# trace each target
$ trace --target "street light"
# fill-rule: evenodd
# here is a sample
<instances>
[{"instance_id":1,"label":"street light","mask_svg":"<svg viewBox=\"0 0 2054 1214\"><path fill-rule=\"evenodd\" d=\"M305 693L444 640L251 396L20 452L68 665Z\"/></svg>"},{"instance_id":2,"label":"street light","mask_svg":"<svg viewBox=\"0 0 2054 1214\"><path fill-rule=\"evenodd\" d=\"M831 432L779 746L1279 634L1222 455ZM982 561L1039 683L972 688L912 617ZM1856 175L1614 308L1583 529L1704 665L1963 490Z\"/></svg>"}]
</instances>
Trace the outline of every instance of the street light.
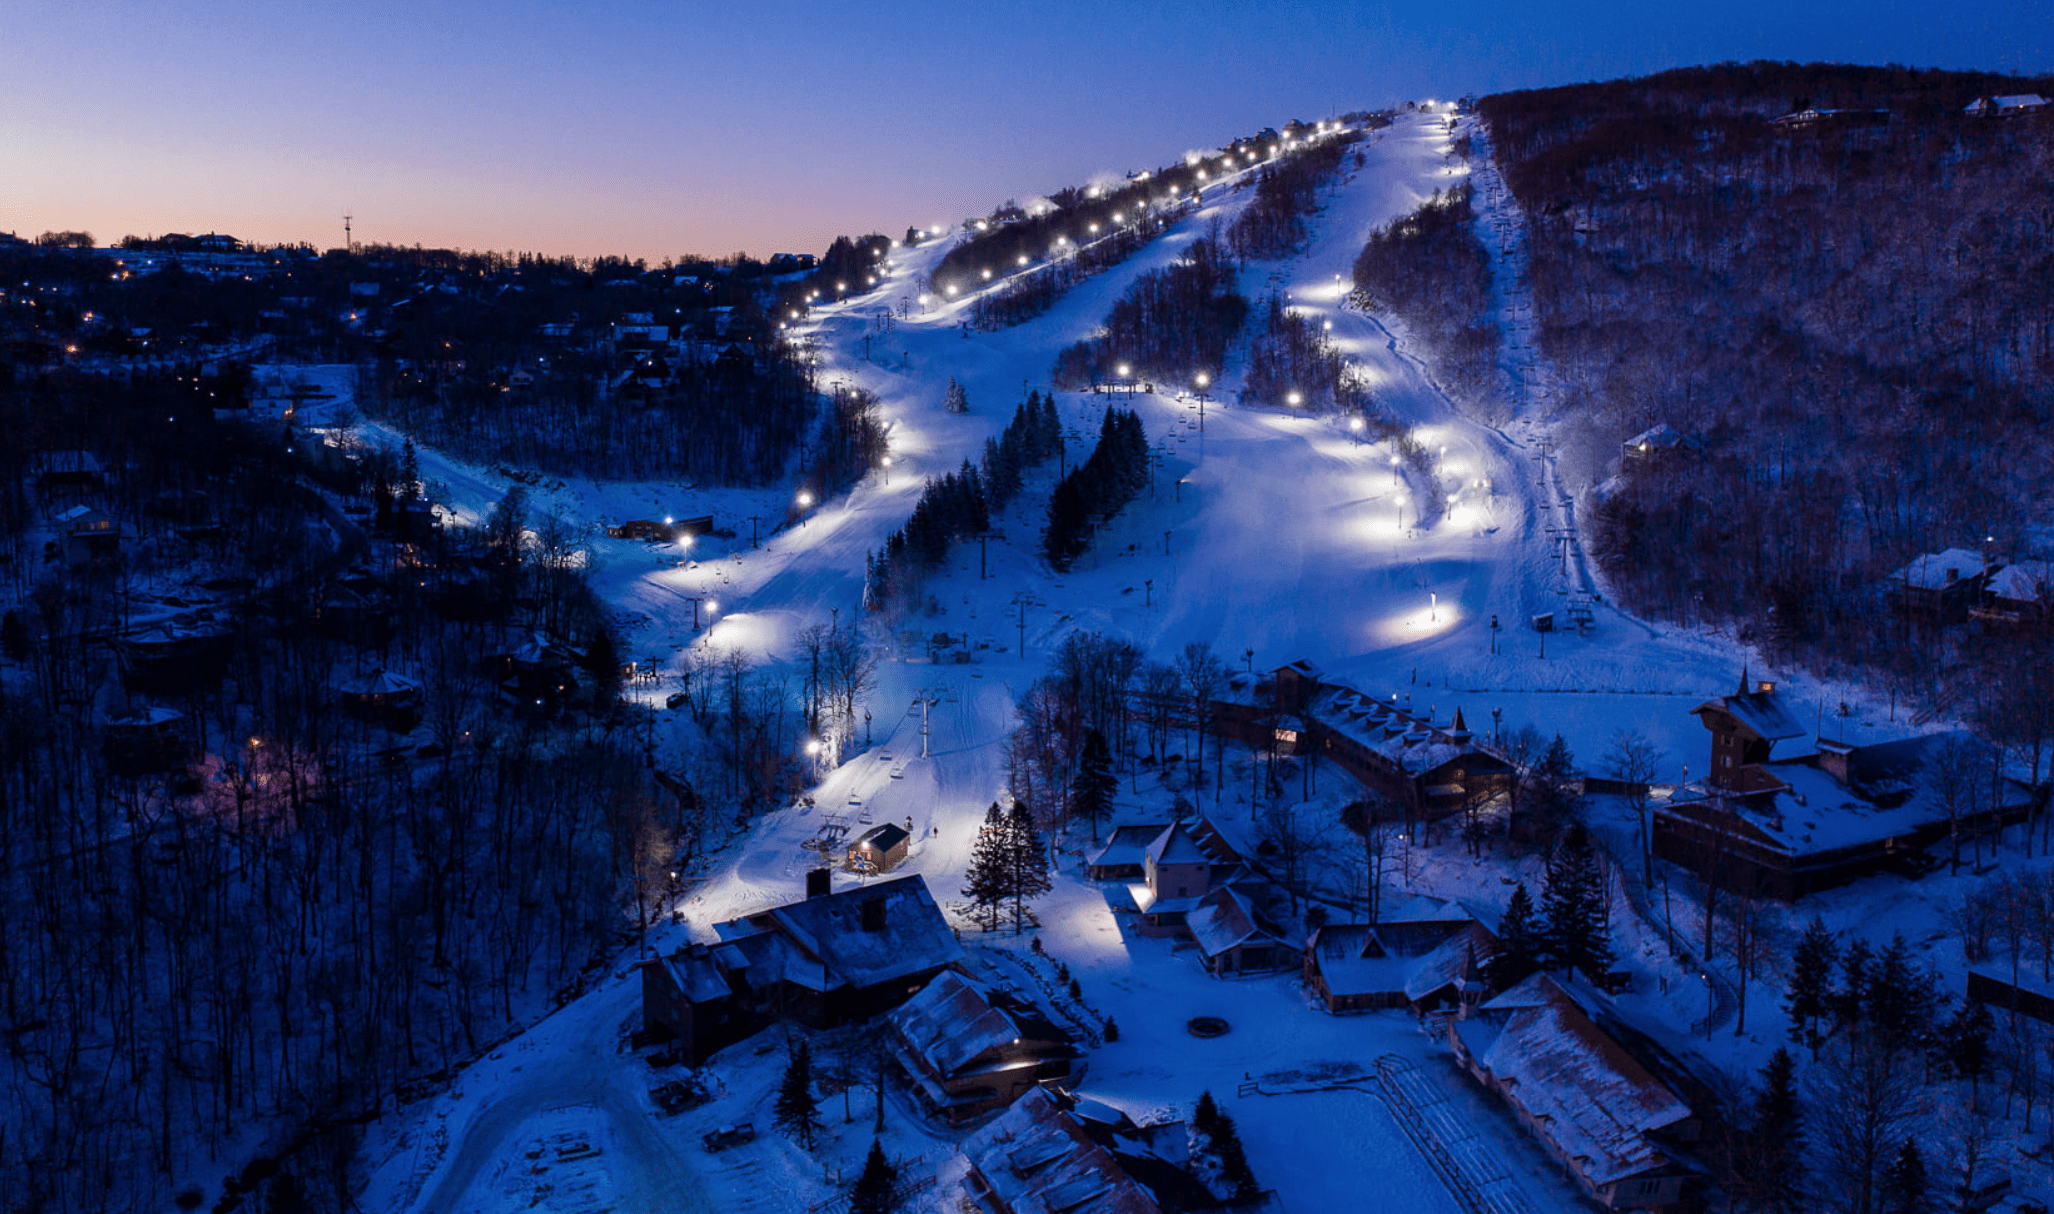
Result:
<instances>
[{"instance_id":1,"label":"street light","mask_svg":"<svg viewBox=\"0 0 2054 1214\"><path fill-rule=\"evenodd\" d=\"M1286 401L1287 405L1294 408L1299 407L1303 401L1303 397L1300 392L1293 390L1287 394Z\"/></svg>"}]
</instances>

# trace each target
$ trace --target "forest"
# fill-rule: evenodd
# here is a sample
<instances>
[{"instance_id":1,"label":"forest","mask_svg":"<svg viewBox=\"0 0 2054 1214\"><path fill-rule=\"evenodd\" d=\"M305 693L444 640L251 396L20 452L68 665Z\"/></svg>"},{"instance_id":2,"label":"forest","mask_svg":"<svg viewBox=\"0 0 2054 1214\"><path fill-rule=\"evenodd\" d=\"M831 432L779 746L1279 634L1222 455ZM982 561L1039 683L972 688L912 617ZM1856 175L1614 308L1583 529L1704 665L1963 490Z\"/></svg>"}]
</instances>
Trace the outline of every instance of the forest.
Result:
<instances>
[{"instance_id":1,"label":"forest","mask_svg":"<svg viewBox=\"0 0 2054 1214\"><path fill-rule=\"evenodd\" d=\"M2045 645L2041 636L1936 636L1890 608L1890 575L1920 553L1967 546L2002 562L2045 556L2047 410L2054 397L2054 223L2041 198L2054 164L2054 126L2042 118L1982 119L1962 112L1980 94L2054 91L2047 80L1895 68L1756 63L1681 70L1635 80L1503 94L1478 104L1496 155L1529 227L1537 340L1561 379L1568 468L1597 486L1589 547L1619 593L1638 609L1671 619L1732 625L1782 660L1878 672L1907 697L1938 704L1988 691L1977 669L2016 674L2019 654ZM1611 471L1624 440L1662 423L1682 440Z\"/></svg>"},{"instance_id":2,"label":"forest","mask_svg":"<svg viewBox=\"0 0 2054 1214\"><path fill-rule=\"evenodd\" d=\"M1109 311L1102 334L1062 349L1052 376L1057 389L1078 390L1118 381L1150 380L1183 385L1202 372L1218 379L1229 347L1245 320L1250 306L1236 288L1238 272L1217 233L1194 241L1180 260L1167 268L1142 273Z\"/></svg>"},{"instance_id":3,"label":"forest","mask_svg":"<svg viewBox=\"0 0 2054 1214\"><path fill-rule=\"evenodd\" d=\"M1413 214L1373 233L1355 262L1352 279L1357 304L1401 317L1456 399L1474 405L1486 399L1495 385L1496 364L1502 337L1497 324L1487 317L1492 292L1489 256L1477 234L1470 185L1436 193Z\"/></svg>"},{"instance_id":4,"label":"forest","mask_svg":"<svg viewBox=\"0 0 2054 1214\"><path fill-rule=\"evenodd\" d=\"M164 1210L184 1179L270 1209L344 1209L355 1126L417 1093L577 990L653 915L679 861L727 839L733 819L784 797L797 777L790 758L808 721L791 689L738 653L711 654L686 673L687 706L700 727L683 753L653 754L648 713L617 699L630 667L583 578L584 555L570 525L529 512L518 485L476 530L414 525L419 480L409 452L362 451L357 462L315 459L276 432L190 406L197 374L120 385L95 377L43 377L0 389L0 417L21 421L0 470L45 513L79 492L125 518L122 559L80 567L25 551L23 513L0 513L12 601L0 629L8 675L0 700L0 999L10 1036L0 1073L9 1115L0 1172L11 1210ZM34 473L72 443L110 470L102 487L73 491ZM806 701L814 716L843 716L868 674L860 651ZM254 1160L222 1181L221 1159Z\"/></svg>"}]
</instances>

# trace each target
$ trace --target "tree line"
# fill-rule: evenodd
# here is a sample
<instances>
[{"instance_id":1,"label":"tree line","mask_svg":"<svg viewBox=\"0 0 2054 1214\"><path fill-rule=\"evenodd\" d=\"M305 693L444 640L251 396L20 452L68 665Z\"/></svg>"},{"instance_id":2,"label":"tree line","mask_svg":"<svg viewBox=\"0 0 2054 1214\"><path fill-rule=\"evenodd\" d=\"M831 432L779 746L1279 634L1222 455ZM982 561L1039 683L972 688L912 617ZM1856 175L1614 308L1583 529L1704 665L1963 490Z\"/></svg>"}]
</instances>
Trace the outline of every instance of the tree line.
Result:
<instances>
[{"instance_id":1,"label":"tree line","mask_svg":"<svg viewBox=\"0 0 2054 1214\"><path fill-rule=\"evenodd\" d=\"M1344 135L1320 139L1300 151L1277 160L1258 171L1254 195L1227 232L1227 246L1240 259L1274 260L1289 256L1303 249L1309 235L1305 220L1316 210L1319 190L1330 182L1346 159L1349 148L1361 139L1360 133L1351 132Z\"/></svg>"},{"instance_id":2,"label":"tree line","mask_svg":"<svg viewBox=\"0 0 2054 1214\"><path fill-rule=\"evenodd\" d=\"M888 537L883 551L866 553L864 602L871 611L898 611L917 601L929 574L943 565L952 544L986 534L993 518L1018 496L1025 474L1057 454L1062 444L1060 424L1053 397L1035 390L1020 404L1001 435L987 440L977 467L966 461L960 469L926 485L907 523Z\"/></svg>"},{"instance_id":3,"label":"tree line","mask_svg":"<svg viewBox=\"0 0 2054 1214\"><path fill-rule=\"evenodd\" d=\"M1059 481L1051 495L1041 543L1042 554L1057 571L1065 571L1089 547L1092 533L1126 506L1148 482L1150 453L1144 428L1136 412L1107 407L1096 445L1088 458Z\"/></svg>"},{"instance_id":4,"label":"tree line","mask_svg":"<svg viewBox=\"0 0 2054 1214\"><path fill-rule=\"evenodd\" d=\"M1389 313L1403 320L1450 389L1468 401L1480 401L1493 390L1501 333L1489 314L1491 283L1489 256L1476 231L1471 185L1467 183L1433 195L1412 214L1373 232L1353 265L1353 290L1358 306Z\"/></svg>"},{"instance_id":5,"label":"tree line","mask_svg":"<svg viewBox=\"0 0 2054 1214\"><path fill-rule=\"evenodd\" d=\"M1189 382L1201 371L1218 379L1228 349L1246 319L1250 303L1237 290L1237 273L1216 232L1194 242L1176 264L1139 275L1108 313L1102 334L1062 349L1055 364L1054 381L1059 389L1080 390L1121 378L1118 367L1128 367L1126 378Z\"/></svg>"}]
</instances>

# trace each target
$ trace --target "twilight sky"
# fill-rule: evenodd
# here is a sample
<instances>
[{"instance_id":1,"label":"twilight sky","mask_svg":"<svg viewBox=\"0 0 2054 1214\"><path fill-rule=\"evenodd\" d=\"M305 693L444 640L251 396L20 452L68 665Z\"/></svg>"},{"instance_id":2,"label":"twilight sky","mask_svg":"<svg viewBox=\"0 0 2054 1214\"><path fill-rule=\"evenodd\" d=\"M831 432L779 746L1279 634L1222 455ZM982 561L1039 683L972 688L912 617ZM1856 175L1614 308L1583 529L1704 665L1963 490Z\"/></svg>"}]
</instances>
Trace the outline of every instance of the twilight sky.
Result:
<instances>
[{"instance_id":1,"label":"twilight sky","mask_svg":"<svg viewBox=\"0 0 2054 1214\"><path fill-rule=\"evenodd\" d=\"M635 0L568 2L445 0L184 0L180 3L8 0L0 4L0 232L83 227L106 243L126 233L224 231L248 239L338 245L346 207L361 241L647 257L822 250L833 235L953 219L1105 173L1155 165L1260 126L1419 98L1599 79L1726 59L1838 60L2042 73L2054 68L2054 5L2041 0L1802 2L1762 0L1683 6L1636 0L1476 0L1470 3L1278 0L1047 0L1038 3Z\"/></svg>"}]
</instances>

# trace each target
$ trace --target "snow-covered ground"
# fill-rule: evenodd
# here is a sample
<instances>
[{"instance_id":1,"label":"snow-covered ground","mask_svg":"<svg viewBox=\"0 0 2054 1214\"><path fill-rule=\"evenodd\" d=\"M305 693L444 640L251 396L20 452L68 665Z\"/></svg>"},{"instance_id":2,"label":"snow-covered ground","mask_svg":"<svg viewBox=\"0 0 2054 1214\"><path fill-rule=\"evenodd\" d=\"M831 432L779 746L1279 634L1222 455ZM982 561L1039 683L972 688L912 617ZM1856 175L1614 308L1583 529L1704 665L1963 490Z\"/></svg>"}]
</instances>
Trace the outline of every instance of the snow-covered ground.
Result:
<instances>
[{"instance_id":1,"label":"snow-covered ground","mask_svg":"<svg viewBox=\"0 0 2054 1214\"><path fill-rule=\"evenodd\" d=\"M1526 623L1590 584L1554 554L1547 532L1569 513L1551 471L1535 459L1540 429L1511 402L1507 429L1491 428L1449 405L1385 320L1345 307L1349 270L1367 235L1469 170L1450 156L1445 110L1411 115L1368 137L1326 204L1302 257L1247 267L1242 290L1255 300L1273 289L1322 320L1383 402L1437 452L1450 508L1422 527L1391 453L1324 419L1233 406L1234 367L1204 412L1169 386L1130 398L1160 455L1154 487L1097 537L1093 552L1067 575L1052 575L1035 554L1051 467L1003 517L982 579L976 547L961 547L930 587L941 613L918 625L982 641L976 664L935 666L876 632L888 655L870 704L874 742L822 776L811 803L769 814L714 864L650 947L709 936L712 923L799 897L814 854L799 846L829 821L913 820L910 872L923 873L945 906L955 901L975 824L1006 784L1001 751L1013 704L1062 634L1081 627L1129 637L1159 659L1204 641L1240 670L1310 658L1332 676L1472 724L1559 732L1592 768L1619 729L1640 728L1663 752L1661 780L1703 765L1703 733L1688 709L1733 687L1749 656L1725 638L1646 623L1601 603L1591 635L1537 636ZM1090 334L1136 274L1172 260L1216 218L1231 220L1249 189L1223 190L1127 264L1078 286L1050 315L994 334L963 330L967 298L880 326L947 244L897 251L888 281L872 294L817 311L803 329L820 343L824 383L843 378L876 392L892 425L893 466L787 527L789 492L550 481L533 489L534 505L588 525L601 592L623 612L631 656L673 656L691 645L786 660L803 626L875 627L859 610L864 557L907 517L923 480L975 458L1065 344ZM728 1094L702 1110L651 1124L640 1062L617 1049L637 1011L632 974L604 984L461 1078L457 1091L386 1121L369 1157L385 1159L366 1208L435 1211L522 1209L569 1209L595 1191L615 1209L801 1209L830 1195L823 1170L854 1171L869 1143L866 1096L846 1130L829 1100L830 1140L811 1157L768 1132L768 1096L784 1054L773 1033L715 1060ZM1120 1021L1123 1040L1094 1053L1087 1092L1141 1117L1188 1111L1208 1087L1240 1121L1257 1174L1295 1211L1326 1210L1375 1190L1403 1210L1457 1208L1368 1091L1237 1097L1243 1078L1396 1054L1414 1060L1501 1143L1512 1171L1531 1178L1536 1208L1574 1208L1564 1180L1402 1015L1332 1018L1309 1009L1291 975L1232 982L1210 980L1165 941L1124 939L1099 890L1081 881L1074 858L1039 910L1043 943L1081 978L1087 1001ZM602 522L710 512L739 538L680 548L605 539ZM1642 1011L1678 1029L1704 1012L1703 994L1651 946L1640 951L1650 979ZM506 481L424 449L421 468L461 516L483 514ZM1503 900L1502 868L1440 854L1414 877L1416 889ZM1797 701L1853 705L1849 738L1879 734L1882 716L1852 690L1784 679ZM888 1111L887 1147L897 1154L946 1159L949 1143L896 1107ZM745 1119L766 1132L757 1143L712 1157L696 1146L705 1128ZM525 1154L555 1134L584 1134L601 1153L563 1166ZM1067 429L1094 438L1106 399L1066 393L1059 402ZM1247 829L1250 811L1231 774L1205 806ZM1156 784L1124 797L1123 817L1160 815L1171 794ZM1185 1035L1185 1018L1222 1014L1235 1031L1211 1042ZM967 387L972 413L945 414L942 388L952 376ZM715 622L694 633L692 597ZM923 693L933 732L921 737Z\"/></svg>"}]
</instances>

